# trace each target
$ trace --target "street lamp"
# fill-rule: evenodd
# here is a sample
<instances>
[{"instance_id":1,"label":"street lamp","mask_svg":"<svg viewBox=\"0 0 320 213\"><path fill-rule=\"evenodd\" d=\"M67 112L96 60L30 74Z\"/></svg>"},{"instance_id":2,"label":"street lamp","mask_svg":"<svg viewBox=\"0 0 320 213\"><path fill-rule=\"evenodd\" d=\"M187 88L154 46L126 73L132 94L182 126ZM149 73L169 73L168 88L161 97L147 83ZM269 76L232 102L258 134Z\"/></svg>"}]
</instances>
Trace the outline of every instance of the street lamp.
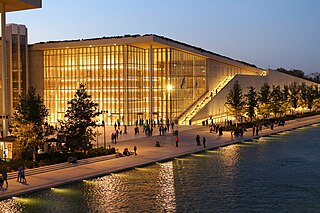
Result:
<instances>
[{"instance_id":1,"label":"street lamp","mask_svg":"<svg viewBox=\"0 0 320 213\"><path fill-rule=\"evenodd\" d=\"M171 84L168 84L167 87L169 97L170 109L170 120L172 123L172 99L171 92L173 88Z\"/></svg>"},{"instance_id":2,"label":"street lamp","mask_svg":"<svg viewBox=\"0 0 320 213\"><path fill-rule=\"evenodd\" d=\"M104 115L105 113L108 114L108 110L102 110L101 112L103 116L102 124L104 127L104 148L106 148L107 139L106 138L106 124L104 120Z\"/></svg>"}]
</instances>

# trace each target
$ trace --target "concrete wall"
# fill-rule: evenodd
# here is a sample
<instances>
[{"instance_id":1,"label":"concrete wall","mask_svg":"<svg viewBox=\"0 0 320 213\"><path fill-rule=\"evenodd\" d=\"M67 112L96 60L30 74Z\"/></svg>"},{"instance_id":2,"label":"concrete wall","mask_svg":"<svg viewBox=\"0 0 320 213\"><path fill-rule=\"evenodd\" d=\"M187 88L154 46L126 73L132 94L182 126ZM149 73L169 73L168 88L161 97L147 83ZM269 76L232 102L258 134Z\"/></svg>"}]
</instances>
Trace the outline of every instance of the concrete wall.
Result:
<instances>
[{"instance_id":1,"label":"concrete wall","mask_svg":"<svg viewBox=\"0 0 320 213\"><path fill-rule=\"evenodd\" d=\"M228 76L233 76L237 74L254 75L262 75L263 71L263 70L256 68L248 66L237 66L236 63L225 63L211 59L207 59L208 72L207 77L207 81L208 89L209 91L215 88L222 81Z\"/></svg>"},{"instance_id":2,"label":"concrete wall","mask_svg":"<svg viewBox=\"0 0 320 213\"><path fill-rule=\"evenodd\" d=\"M44 68L43 51L29 51L29 86L32 87L30 86L36 87L36 92L42 97L44 97Z\"/></svg>"},{"instance_id":3,"label":"concrete wall","mask_svg":"<svg viewBox=\"0 0 320 213\"><path fill-rule=\"evenodd\" d=\"M277 71L269 70L268 72L268 76L241 75L236 75L217 95L201 110L197 114L192 120L193 122L199 120L207 119L211 116L228 115L228 111L225 106L226 98L234 83L237 79L243 90L243 94L245 94L249 91L247 87L252 86L256 89L257 92L260 91L261 85L262 87L264 83L268 83L272 88L272 85L280 85L282 89L284 85L288 85L292 83L292 82L296 82L300 84L304 82L308 85L315 85L316 83L309 81L296 77L282 73Z\"/></svg>"}]
</instances>

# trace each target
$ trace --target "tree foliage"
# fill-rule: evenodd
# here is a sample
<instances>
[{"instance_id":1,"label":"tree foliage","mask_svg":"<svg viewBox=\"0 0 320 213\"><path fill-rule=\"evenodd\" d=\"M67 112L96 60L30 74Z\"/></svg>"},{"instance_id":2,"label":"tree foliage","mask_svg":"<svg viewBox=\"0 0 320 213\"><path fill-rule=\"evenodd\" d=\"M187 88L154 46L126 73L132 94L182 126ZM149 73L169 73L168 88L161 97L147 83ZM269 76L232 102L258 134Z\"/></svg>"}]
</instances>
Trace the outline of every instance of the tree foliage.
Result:
<instances>
[{"instance_id":1,"label":"tree foliage","mask_svg":"<svg viewBox=\"0 0 320 213\"><path fill-rule=\"evenodd\" d=\"M98 109L98 104L93 102L90 95L87 92L84 84L80 84L78 89L72 100L68 101L68 108L66 112L64 120L60 121L61 125L61 132L66 136L67 140L67 145L71 150L78 149L82 151L88 150L91 146L91 142L95 136L94 128L98 125L96 125L96 119L101 113Z\"/></svg>"},{"instance_id":2,"label":"tree foliage","mask_svg":"<svg viewBox=\"0 0 320 213\"><path fill-rule=\"evenodd\" d=\"M283 96L282 92L280 88L280 86L274 86L273 84L273 88L271 94L270 108L273 113L275 117L282 112L281 109L281 107L283 103Z\"/></svg>"},{"instance_id":3,"label":"tree foliage","mask_svg":"<svg viewBox=\"0 0 320 213\"><path fill-rule=\"evenodd\" d=\"M269 116L270 114L270 87L266 82L261 88L259 93L258 104L258 110L259 114L263 116L265 118Z\"/></svg>"},{"instance_id":4,"label":"tree foliage","mask_svg":"<svg viewBox=\"0 0 320 213\"><path fill-rule=\"evenodd\" d=\"M298 107L299 93L299 86L297 82L294 82L290 84L289 89L289 95L290 99L289 97L290 103L292 108L296 109Z\"/></svg>"},{"instance_id":5,"label":"tree foliage","mask_svg":"<svg viewBox=\"0 0 320 213\"><path fill-rule=\"evenodd\" d=\"M227 107L232 115L238 119L242 114L245 104L244 99L242 93L242 89L238 81L235 81L232 88L228 94L227 96L227 100L225 103L226 107Z\"/></svg>"},{"instance_id":6,"label":"tree foliage","mask_svg":"<svg viewBox=\"0 0 320 213\"><path fill-rule=\"evenodd\" d=\"M36 89L33 87L31 87L25 96L20 96L18 104L13 115L12 123L13 125L13 136L14 134L18 143L16 152L17 156L21 156L22 152L29 150L33 150L34 158L37 152L38 146L41 146L43 141L43 125L47 116L49 115L49 110L45 106L41 97L41 96L36 94Z\"/></svg>"},{"instance_id":7,"label":"tree foliage","mask_svg":"<svg viewBox=\"0 0 320 213\"><path fill-rule=\"evenodd\" d=\"M16 144L13 151L14 153L14 159L20 159L24 158L26 159L35 158L35 148L38 135L37 134L34 130L34 124L31 122L26 122L14 121L13 124L14 134L16 137ZM31 156L27 154L31 152Z\"/></svg>"},{"instance_id":8,"label":"tree foliage","mask_svg":"<svg viewBox=\"0 0 320 213\"><path fill-rule=\"evenodd\" d=\"M255 117L255 113L257 106L258 99L257 96L257 92L256 92L254 87L251 86L247 88L249 89L249 90L247 94L245 94L246 105L245 109L246 113L251 120L252 121Z\"/></svg>"}]
</instances>

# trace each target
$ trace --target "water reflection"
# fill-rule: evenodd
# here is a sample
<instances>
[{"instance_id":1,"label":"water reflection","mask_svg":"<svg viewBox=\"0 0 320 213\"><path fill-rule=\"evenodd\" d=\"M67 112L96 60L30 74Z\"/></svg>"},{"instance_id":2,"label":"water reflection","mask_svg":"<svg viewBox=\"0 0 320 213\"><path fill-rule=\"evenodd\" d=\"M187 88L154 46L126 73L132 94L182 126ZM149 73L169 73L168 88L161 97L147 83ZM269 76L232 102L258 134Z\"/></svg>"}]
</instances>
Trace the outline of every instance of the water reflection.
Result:
<instances>
[{"instance_id":1,"label":"water reflection","mask_svg":"<svg viewBox=\"0 0 320 213\"><path fill-rule=\"evenodd\" d=\"M116 173L102 177L48 190L33 194L0 202L1 212L111 212L263 212L267 211L274 212L317 212L320 208L319 197L320 179L320 173L317 169L320 165L318 154L320 150L320 143L319 126L295 130L289 133L280 134L270 137L264 137L253 141L203 152L186 157L181 157L169 162L161 163L120 173Z\"/></svg>"},{"instance_id":2,"label":"water reflection","mask_svg":"<svg viewBox=\"0 0 320 213\"><path fill-rule=\"evenodd\" d=\"M170 212L175 210L176 208L176 198L174 180L173 165L173 161L168 162L163 164L160 164L160 170L158 178L159 191L156 197L157 203L161 204L165 212Z\"/></svg>"}]
</instances>

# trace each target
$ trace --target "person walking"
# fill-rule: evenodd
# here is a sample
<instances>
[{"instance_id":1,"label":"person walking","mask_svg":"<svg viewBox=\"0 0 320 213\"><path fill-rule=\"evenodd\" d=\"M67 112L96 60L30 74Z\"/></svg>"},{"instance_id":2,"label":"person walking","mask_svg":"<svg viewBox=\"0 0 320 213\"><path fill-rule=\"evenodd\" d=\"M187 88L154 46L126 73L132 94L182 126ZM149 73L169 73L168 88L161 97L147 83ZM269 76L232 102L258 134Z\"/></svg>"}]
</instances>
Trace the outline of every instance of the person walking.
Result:
<instances>
[{"instance_id":1,"label":"person walking","mask_svg":"<svg viewBox=\"0 0 320 213\"><path fill-rule=\"evenodd\" d=\"M134 150L134 154L137 155L137 146L135 144L133 150Z\"/></svg>"},{"instance_id":2,"label":"person walking","mask_svg":"<svg viewBox=\"0 0 320 213\"><path fill-rule=\"evenodd\" d=\"M20 181L19 181L21 184L21 181L26 182L27 182L26 178L25 177L25 172L23 167L21 168Z\"/></svg>"},{"instance_id":3,"label":"person walking","mask_svg":"<svg viewBox=\"0 0 320 213\"><path fill-rule=\"evenodd\" d=\"M259 126L257 126L256 129L256 136L260 135L259 134Z\"/></svg>"},{"instance_id":4,"label":"person walking","mask_svg":"<svg viewBox=\"0 0 320 213\"><path fill-rule=\"evenodd\" d=\"M206 148L206 138L204 136L202 140L204 148Z\"/></svg>"},{"instance_id":5,"label":"person walking","mask_svg":"<svg viewBox=\"0 0 320 213\"><path fill-rule=\"evenodd\" d=\"M179 137L177 135L175 139L176 145L176 147L178 147L179 141Z\"/></svg>"},{"instance_id":6,"label":"person walking","mask_svg":"<svg viewBox=\"0 0 320 213\"><path fill-rule=\"evenodd\" d=\"M200 144L200 136L198 135L196 137L196 141L198 147Z\"/></svg>"},{"instance_id":7,"label":"person walking","mask_svg":"<svg viewBox=\"0 0 320 213\"><path fill-rule=\"evenodd\" d=\"M18 166L18 171L17 182L21 182L21 176L22 166L20 166L22 165Z\"/></svg>"},{"instance_id":8,"label":"person walking","mask_svg":"<svg viewBox=\"0 0 320 213\"><path fill-rule=\"evenodd\" d=\"M2 173L2 177L3 183L3 185L5 181L6 183L6 188L8 188L7 174L8 173L4 170L0 173Z\"/></svg>"}]
</instances>

